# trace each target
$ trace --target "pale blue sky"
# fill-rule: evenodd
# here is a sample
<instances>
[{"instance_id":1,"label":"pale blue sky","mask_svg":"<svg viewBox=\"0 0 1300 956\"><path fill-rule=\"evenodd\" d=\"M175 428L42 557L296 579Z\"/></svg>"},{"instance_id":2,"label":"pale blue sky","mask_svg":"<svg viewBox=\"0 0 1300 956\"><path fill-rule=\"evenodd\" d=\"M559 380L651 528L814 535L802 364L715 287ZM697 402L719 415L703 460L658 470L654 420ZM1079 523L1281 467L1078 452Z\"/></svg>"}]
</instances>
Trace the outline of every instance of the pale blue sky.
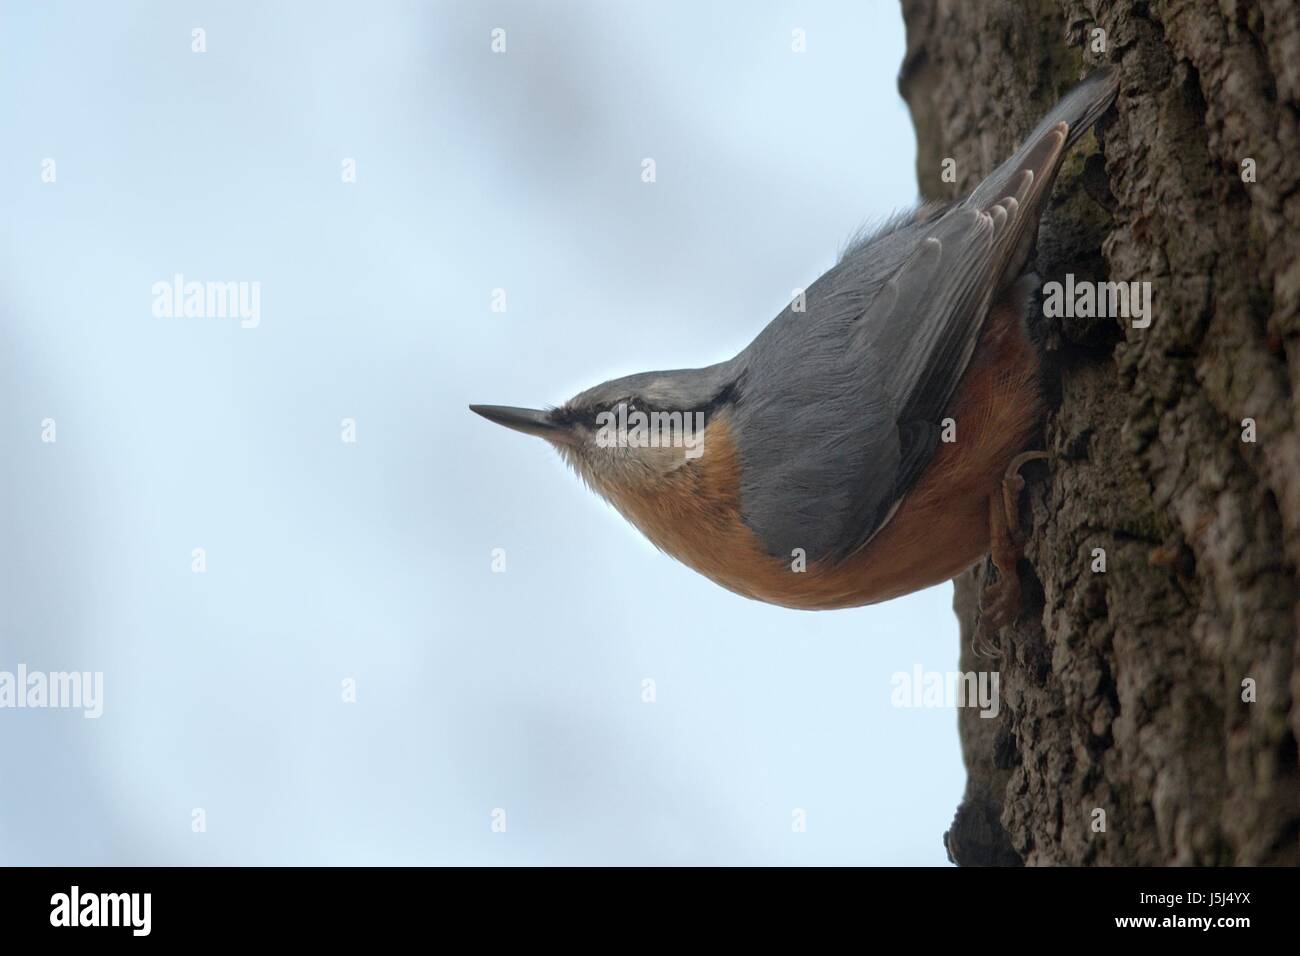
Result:
<instances>
[{"instance_id":1,"label":"pale blue sky","mask_svg":"<svg viewBox=\"0 0 1300 956\"><path fill-rule=\"evenodd\" d=\"M825 268L856 227L915 200L914 133L895 87L904 34L893 2L215 3L5 3L0 19L0 376L6 456L0 669L104 671L104 714L0 709L0 862L29 864L534 863L936 864L963 782L954 711L892 708L893 672L955 669L959 642L947 585L876 607L812 615L737 598L661 555L577 481L546 446L471 416L466 403L549 404L616 374L711 363L731 355ZM199 280L261 282L261 323L154 317L150 286L177 273ZM508 31L505 55L488 50L493 27ZM191 573L192 548L207 549L208 572ZM657 183L640 182L642 158L657 160ZM491 549L506 549L507 573L491 573ZM339 440L344 417L357 419L357 443ZM506 808L508 832L490 832L494 807ZM507 313L488 310L496 287L507 289ZM191 52L192 28L206 29L207 53ZM340 702L343 679L357 680L357 703ZM343 159L356 159L357 183L340 182ZM792 29L806 30L807 53L791 53ZM41 442L42 419L56 419L57 443ZM657 703L640 702L644 677L656 680ZM807 833L792 833L792 809L807 811ZM194 807L207 811L207 833L191 832ZM56 182L41 183L42 160L55 160Z\"/></svg>"}]
</instances>

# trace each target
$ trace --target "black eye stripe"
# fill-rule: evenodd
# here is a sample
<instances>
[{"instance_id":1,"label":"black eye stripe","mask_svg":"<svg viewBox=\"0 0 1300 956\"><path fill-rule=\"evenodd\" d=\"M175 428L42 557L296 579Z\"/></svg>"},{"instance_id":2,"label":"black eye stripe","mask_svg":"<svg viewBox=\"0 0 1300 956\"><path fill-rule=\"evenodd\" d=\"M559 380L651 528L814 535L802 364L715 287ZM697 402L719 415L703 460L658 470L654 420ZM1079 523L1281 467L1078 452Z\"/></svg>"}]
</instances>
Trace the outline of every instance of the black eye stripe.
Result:
<instances>
[{"instance_id":1,"label":"black eye stripe","mask_svg":"<svg viewBox=\"0 0 1300 956\"><path fill-rule=\"evenodd\" d=\"M619 404L627 404L629 414L635 410L646 414L663 413L679 413L684 415L696 412L704 412L706 421L716 412L736 400L737 396L734 384L729 384L710 399L708 403L702 406L690 408L671 408L659 407L647 404L643 398L625 397L613 402L606 407L584 408L576 408L566 405L552 411L551 416L554 422L563 426L581 425L594 430L598 427L597 416L604 412L613 411L616 415Z\"/></svg>"}]
</instances>

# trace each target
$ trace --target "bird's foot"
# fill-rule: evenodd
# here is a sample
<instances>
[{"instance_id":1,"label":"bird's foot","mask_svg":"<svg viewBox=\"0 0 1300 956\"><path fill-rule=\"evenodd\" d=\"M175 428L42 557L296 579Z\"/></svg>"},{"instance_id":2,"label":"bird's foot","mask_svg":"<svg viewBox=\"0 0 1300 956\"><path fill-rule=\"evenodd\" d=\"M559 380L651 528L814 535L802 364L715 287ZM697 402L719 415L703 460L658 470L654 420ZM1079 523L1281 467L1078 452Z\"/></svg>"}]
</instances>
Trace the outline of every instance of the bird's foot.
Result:
<instances>
[{"instance_id":1,"label":"bird's foot","mask_svg":"<svg viewBox=\"0 0 1300 956\"><path fill-rule=\"evenodd\" d=\"M1025 483L1019 471L1028 462L1034 460L1045 460L1049 457L1046 451L1029 451L1020 454L1013 458L1005 470L1001 488L1001 497L1003 513L1002 528L1013 547L1017 549L1015 560L1019 560L1024 540L1019 528L1019 498ZM994 541L995 550L998 543L995 534Z\"/></svg>"},{"instance_id":2,"label":"bird's foot","mask_svg":"<svg viewBox=\"0 0 1300 956\"><path fill-rule=\"evenodd\" d=\"M1019 497L1025 483L1018 470L1028 461L1048 458L1045 451L1031 451L1016 456L1007 467L1000 489L990 496L989 515L991 544L990 557L998 575L997 580L985 585L980 601L980 618L972 640L973 650L981 656L999 656L991 652L993 647L989 637L1015 621L1020 609L1020 585L1018 563L1023 554L1024 538L1019 529Z\"/></svg>"}]
</instances>

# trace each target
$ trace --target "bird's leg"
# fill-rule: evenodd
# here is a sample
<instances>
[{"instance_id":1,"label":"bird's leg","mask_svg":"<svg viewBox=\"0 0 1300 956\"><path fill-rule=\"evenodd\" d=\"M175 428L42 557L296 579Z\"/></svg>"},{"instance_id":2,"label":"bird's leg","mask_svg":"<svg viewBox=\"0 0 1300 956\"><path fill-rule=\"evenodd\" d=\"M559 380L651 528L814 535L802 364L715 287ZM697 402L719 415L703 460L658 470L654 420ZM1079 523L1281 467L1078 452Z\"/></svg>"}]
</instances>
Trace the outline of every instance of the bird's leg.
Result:
<instances>
[{"instance_id":1,"label":"bird's leg","mask_svg":"<svg viewBox=\"0 0 1300 956\"><path fill-rule=\"evenodd\" d=\"M1024 540L1019 529L1019 497L1025 482L1018 472L1027 461L1048 458L1045 451L1024 452L1012 459L1005 472L1000 488L991 495L989 500L990 556L998 572L998 581L986 585L981 600L981 626L996 631L1012 623L1019 613L1020 587L1017 565L1023 553ZM977 630L976 640L981 639Z\"/></svg>"}]
</instances>

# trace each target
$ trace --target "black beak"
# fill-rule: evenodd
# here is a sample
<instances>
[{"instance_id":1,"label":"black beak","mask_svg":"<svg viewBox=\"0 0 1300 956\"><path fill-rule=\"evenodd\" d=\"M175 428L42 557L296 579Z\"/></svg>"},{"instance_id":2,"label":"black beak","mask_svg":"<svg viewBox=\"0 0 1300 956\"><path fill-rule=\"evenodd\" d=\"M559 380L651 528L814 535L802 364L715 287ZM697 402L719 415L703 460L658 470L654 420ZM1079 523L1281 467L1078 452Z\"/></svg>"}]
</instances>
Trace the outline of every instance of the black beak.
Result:
<instances>
[{"instance_id":1,"label":"black beak","mask_svg":"<svg viewBox=\"0 0 1300 956\"><path fill-rule=\"evenodd\" d=\"M470 405L469 409L479 415L495 423L520 432L541 437L554 442L567 442L571 440L571 432L566 428L551 421L547 413L541 410L517 407L489 405Z\"/></svg>"}]
</instances>

